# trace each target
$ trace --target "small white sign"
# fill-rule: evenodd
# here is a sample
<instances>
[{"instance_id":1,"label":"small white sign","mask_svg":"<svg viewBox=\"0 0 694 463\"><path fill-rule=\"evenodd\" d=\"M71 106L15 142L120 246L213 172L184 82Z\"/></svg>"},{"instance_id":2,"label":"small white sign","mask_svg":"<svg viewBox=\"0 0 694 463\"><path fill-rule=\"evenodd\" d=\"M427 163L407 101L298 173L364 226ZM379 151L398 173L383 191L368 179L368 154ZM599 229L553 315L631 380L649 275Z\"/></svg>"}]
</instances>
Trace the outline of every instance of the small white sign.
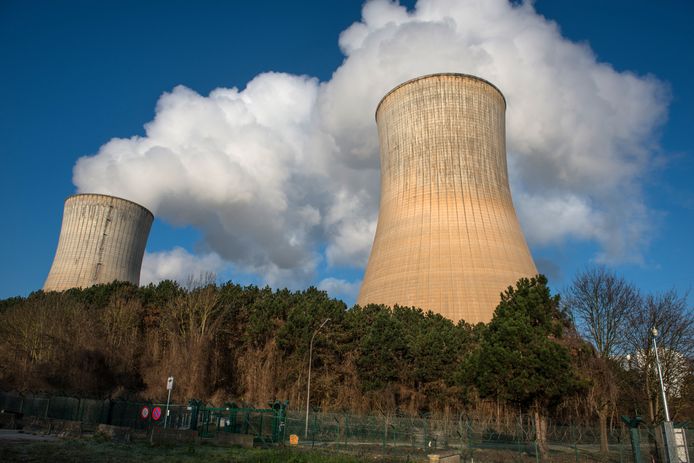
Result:
<instances>
[{"instance_id":1,"label":"small white sign","mask_svg":"<svg viewBox=\"0 0 694 463\"><path fill-rule=\"evenodd\" d=\"M173 388L174 381L174 377L168 377L167 382L167 390L172 390Z\"/></svg>"}]
</instances>

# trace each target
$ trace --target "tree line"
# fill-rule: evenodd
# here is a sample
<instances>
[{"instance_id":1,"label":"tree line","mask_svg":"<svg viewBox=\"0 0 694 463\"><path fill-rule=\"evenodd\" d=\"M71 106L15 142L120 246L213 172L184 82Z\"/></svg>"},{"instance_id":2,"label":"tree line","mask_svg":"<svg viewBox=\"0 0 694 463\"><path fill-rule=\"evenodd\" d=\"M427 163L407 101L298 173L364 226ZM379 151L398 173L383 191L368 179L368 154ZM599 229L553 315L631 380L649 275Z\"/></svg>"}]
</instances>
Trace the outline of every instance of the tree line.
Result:
<instances>
[{"instance_id":1,"label":"tree line","mask_svg":"<svg viewBox=\"0 0 694 463\"><path fill-rule=\"evenodd\" d=\"M182 285L170 280L142 287L120 282L61 292L39 292L0 301L0 388L63 393L83 396L163 399L166 376L176 376L173 399L180 402L193 398L219 404L229 401L262 405L272 398L287 399L294 408L305 408L309 343L313 333L324 320L330 319L314 339L310 404L325 411L371 412L377 410L387 414L494 415L498 421L521 414L533 417L540 442L548 419L573 423L600 424L607 449L607 427L621 415L641 414L653 423L663 417L655 368L651 327L658 327L657 339L673 420L694 419L694 318L685 298L674 291L645 296L617 275L601 266L580 273L562 295L552 295L544 276L521 280L503 292L491 323L473 326L413 307L355 306L351 308L313 287L302 291L276 290L228 283L216 284L212 275Z\"/></svg>"}]
</instances>

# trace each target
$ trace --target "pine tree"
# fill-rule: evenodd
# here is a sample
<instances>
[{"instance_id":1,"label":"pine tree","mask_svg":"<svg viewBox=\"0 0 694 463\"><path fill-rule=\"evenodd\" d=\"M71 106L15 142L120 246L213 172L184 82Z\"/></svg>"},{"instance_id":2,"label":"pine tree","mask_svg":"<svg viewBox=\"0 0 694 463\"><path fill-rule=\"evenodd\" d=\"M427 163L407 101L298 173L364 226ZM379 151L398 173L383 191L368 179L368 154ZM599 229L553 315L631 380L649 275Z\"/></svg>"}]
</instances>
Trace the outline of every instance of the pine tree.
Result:
<instances>
[{"instance_id":1,"label":"pine tree","mask_svg":"<svg viewBox=\"0 0 694 463\"><path fill-rule=\"evenodd\" d=\"M540 275L530 279L524 278L518 281L515 288L509 287L501 296L501 301L495 312L494 316L484 333L479 350L470 360L472 369L476 372L475 378L476 385L482 397L492 397L517 403L527 412L532 413L536 429L536 438L540 455L545 459L548 451L546 439L547 422L546 417L549 411L565 397L579 391L583 385L572 366L569 352L559 341L566 323L558 309L559 296L551 296L545 276Z\"/></svg>"}]
</instances>

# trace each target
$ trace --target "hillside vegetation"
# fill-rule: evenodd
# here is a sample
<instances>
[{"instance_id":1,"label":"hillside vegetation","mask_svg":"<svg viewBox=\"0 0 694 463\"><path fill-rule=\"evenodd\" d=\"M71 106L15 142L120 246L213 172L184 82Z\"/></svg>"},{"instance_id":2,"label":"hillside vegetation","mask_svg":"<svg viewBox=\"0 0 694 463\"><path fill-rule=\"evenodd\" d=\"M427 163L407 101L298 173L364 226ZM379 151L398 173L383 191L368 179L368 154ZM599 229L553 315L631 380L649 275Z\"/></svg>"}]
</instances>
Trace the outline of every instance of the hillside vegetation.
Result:
<instances>
[{"instance_id":1,"label":"hillside vegetation","mask_svg":"<svg viewBox=\"0 0 694 463\"><path fill-rule=\"evenodd\" d=\"M415 308L372 305L351 308L314 288L296 292L233 284L191 284L185 287L170 281L144 287L118 283L56 293L35 292L25 298L11 298L0 302L0 388L97 397L165 399L166 376L176 376L173 401L184 402L194 397L215 404L232 401L263 406L269 399L289 399L291 408L305 408L309 342L316 328L327 318L331 319L314 338L311 403L325 411L361 413L456 415L493 414L499 419L521 413L538 413L556 420L591 423L599 410L613 417L657 407L657 392L648 373L601 356L579 336L570 316L561 308L558 297L551 295L542 276L521 282L506 291L492 323L485 325L455 324L441 316ZM691 367L671 405L677 419L692 418ZM595 402L612 396L607 408Z\"/></svg>"}]
</instances>

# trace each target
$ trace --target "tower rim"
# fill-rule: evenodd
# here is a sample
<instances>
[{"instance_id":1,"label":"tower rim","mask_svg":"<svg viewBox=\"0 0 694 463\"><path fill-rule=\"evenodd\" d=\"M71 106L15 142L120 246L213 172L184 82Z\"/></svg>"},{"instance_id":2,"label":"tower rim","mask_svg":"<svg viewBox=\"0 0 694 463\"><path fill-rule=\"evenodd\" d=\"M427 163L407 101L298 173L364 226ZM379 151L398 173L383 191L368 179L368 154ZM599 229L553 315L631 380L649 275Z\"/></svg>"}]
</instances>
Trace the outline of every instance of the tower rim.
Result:
<instances>
[{"instance_id":1,"label":"tower rim","mask_svg":"<svg viewBox=\"0 0 694 463\"><path fill-rule=\"evenodd\" d=\"M68 200L79 198L77 197L97 196L107 198L115 199L121 201L134 205L142 209L148 213L153 219L154 215L150 210L144 206L131 200L126 199L118 196L106 194L98 193L77 193L71 195L66 198L64 202L67 203Z\"/></svg>"},{"instance_id":2,"label":"tower rim","mask_svg":"<svg viewBox=\"0 0 694 463\"><path fill-rule=\"evenodd\" d=\"M488 85L498 92L501 97L504 104L504 109L507 109L507 104L505 96L497 86L485 79L471 74L450 72L442 72L438 73L434 73L418 76L401 83L394 87L383 96L377 106L374 115L375 119L377 119L378 113L382 104L389 96L401 88L417 81L435 77L451 77L468 78L474 80L476 80Z\"/></svg>"}]
</instances>

